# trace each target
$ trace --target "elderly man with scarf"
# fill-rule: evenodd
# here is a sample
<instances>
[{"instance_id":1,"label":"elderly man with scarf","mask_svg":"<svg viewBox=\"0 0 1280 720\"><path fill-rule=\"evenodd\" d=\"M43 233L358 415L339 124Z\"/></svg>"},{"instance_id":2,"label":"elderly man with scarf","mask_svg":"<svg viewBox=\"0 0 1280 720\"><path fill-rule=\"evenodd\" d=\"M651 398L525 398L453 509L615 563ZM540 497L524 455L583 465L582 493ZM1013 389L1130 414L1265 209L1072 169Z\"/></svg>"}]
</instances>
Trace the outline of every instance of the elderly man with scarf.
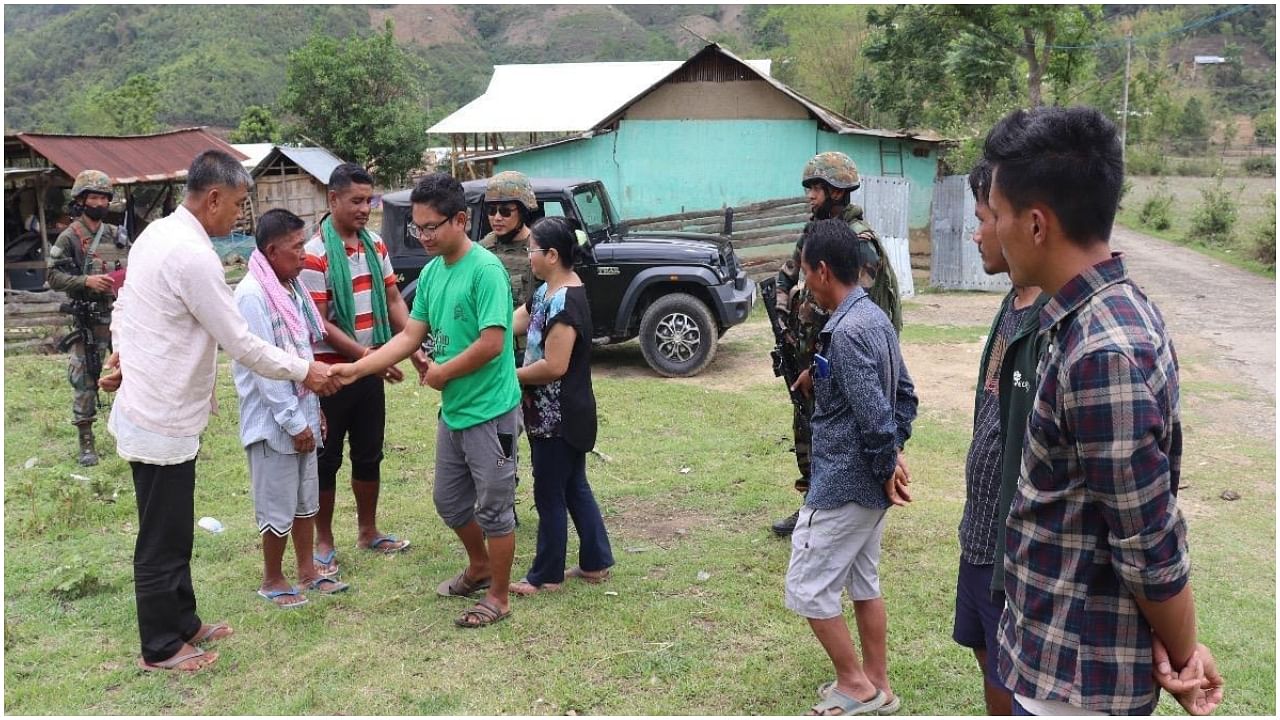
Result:
<instances>
[{"instance_id":1,"label":"elderly man with scarf","mask_svg":"<svg viewBox=\"0 0 1280 720\"><path fill-rule=\"evenodd\" d=\"M313 559L314 518L319 508L316 448L323 444L324 424L317 395L299 383L262 378L237 362L232 365L240 406L240 439L247 452L256 523L262 539L264 570L258 595L281 608L293 608L308 602L297 585L290 584L283 575L282 562L289 536L293 535L298 581L305 589L328 595L348 588L347 584L320 575ZM297 278L304 263L305 222L286 209L272 209L258 219L256 235L257 249L250 258L248 275L238 284L233 297L253 334L309 362L313 357L312 344L325 336L318 308Z\"/></svg>"},{"instance_id":2,"label":"elderly man with scarf","mask_svg":"<svg viewBox=\"0 0 1280 720\"><path fill-rule=\"evenodd\" d=\"M361 166L346 162L333 170L328 185L329 214L305 246L306 260L300 277L324 319L325 338L313 345L317 361L335 363L355 361L386 342L406 325L408 309L397 287L387 250L380 237L367 228L374 180ZM337 473L342 463L344 441L350 436L352 477L351 484L356 504L359 548L391 554L408 548L410 542L379 531L376 520L385 425L385 398L383 382L401 382L403 373L394 365L380 375L363 379L320 401L328 424L328 438L318 457L319 511L317 515L315 560L326 577L339 572L332 526ZM420 350L411 357L421 376L426 370L426 356Z\"/></svg>"}]
</instances>

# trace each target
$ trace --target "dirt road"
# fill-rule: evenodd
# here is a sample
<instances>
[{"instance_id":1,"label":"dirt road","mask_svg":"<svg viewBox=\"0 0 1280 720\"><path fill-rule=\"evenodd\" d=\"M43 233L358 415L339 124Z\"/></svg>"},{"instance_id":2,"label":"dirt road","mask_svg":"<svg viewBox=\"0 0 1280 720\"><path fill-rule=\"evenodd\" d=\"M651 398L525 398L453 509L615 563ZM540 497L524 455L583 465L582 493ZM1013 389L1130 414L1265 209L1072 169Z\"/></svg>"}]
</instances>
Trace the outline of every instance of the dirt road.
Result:
<instances>
[{"instance_id":1,"label":"dirt road","mask_svg":"<svg viewBox=\"0 0 1280 720\"><path fill-rule=\"evenodd\" d=\"M1156 303L1163 313L1176 346L1205 343L1212 348L1213 361L1236 382L1245 381L1274 401L1276 386L1276 285L1273 281L1224 264L1194 251L1117 226L1113 232L1112 247L1125 253L1131 276Z\"/></svg>"}]
</instances>

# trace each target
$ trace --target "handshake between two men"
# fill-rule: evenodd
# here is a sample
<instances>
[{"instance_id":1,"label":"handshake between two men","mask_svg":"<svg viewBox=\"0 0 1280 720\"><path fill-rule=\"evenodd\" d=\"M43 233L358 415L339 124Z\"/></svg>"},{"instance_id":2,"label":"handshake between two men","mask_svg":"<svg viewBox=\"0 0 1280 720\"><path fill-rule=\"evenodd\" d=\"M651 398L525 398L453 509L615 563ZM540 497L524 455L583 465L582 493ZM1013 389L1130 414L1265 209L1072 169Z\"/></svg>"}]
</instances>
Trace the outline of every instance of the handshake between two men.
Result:
<instances>
[{"instance_id":1,"label":"handshake between two men","mask_svg":"<svg viewBox=\"0 0 1280 720\"><path fill-rule=\"evenodd\" d=\"M330 364L312 360L302 384L319 396L328 396L368 374L372 374L376 370L357 368L357 363ZM445 381L438 365L430 362L421 352L409 356L418 372L420 384L429 385L437 390L442 390ZM111 355L103 365L103 373L98 382L98 389L107 392L117 392L123 379L118 352ZM393 365L376 371L389 383L398 383L404 379L404 373Z\"/></svg>"}]
</instances>

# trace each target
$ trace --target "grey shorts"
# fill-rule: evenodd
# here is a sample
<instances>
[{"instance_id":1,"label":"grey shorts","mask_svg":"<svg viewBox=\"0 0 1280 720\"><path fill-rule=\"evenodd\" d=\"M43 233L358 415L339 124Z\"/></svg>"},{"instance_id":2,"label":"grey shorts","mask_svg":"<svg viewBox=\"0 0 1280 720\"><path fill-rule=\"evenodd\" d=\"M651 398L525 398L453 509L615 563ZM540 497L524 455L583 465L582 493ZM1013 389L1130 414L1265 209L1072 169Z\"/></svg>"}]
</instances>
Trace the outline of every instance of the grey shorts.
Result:
<instances>
[{"instance_id":1,"label":"grey shorts","mask_svg":"<svg viewBox=\"0 0 1280 720\"><path fill-rule=\"evenodd\" d=\"M487 536L503 536L515 531L514 501L517 466L517 441L521 426L521 411L518 407L494 419L463 430L450 430L441 419L438 424L433 499L438 513L448 527L456 529L465 526L474 519Z\"/></svg>"},{"instance_id":2,"label":"grey shorts","mask_svg":"<svg viewBox=\"0 0 1280 720\"><path fill-rule=\"evenodd\" d=\"M248 458L255 517L260 534L269 532L278 537L288 536L296 517L313 517L318 512L319 496L316 452L284 454L272 450L264 439L245 448Z\"/></svg>"},{"instance_id":3,"label":"grey shorts","mask_svg":"<svg viewBox=\"0 0 1280 720\"><path fill-rule=\"evenodd\" d=\"M800 510L797 524L792 536L792 552L785 585L785 605L805 618L822 619L837 617L842 614L841 591L847 589L851 599L856 601L880 598L878 567L886 509L870 509L851 502L834 509L815 510L807 506Z\"/></svg>"}]
</instances>

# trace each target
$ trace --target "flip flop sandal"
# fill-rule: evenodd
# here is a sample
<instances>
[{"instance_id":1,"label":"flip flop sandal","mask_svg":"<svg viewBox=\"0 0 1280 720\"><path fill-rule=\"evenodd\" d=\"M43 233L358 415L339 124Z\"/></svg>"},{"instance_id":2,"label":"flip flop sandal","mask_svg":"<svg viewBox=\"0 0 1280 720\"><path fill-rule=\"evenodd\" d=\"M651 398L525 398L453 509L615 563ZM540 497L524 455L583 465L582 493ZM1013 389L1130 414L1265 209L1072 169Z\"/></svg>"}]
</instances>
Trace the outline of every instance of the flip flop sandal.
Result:
<instances>
[{"instance_id":1,"label":"flip flop sandal","mask_svg":"<svg viewBox=\"0 0 1280 720\"><path fill-rule=\"evenodd\" d=\"M321 577L336 577L339 573L339 568L335 562L336 554L336 548L331 548L328 553L322 555L313 553L313 560L317 567L317 571Z\"/></svg>"},{"instance_id":2,"label":"flip flop sandal","mask_svg":"<svg viewBox=\"0 0 1280 720\"><path fill-rule=\"evenodd\" d=\"M541 585L534 585L527 580L527 578L522 579L509 585L509 593L524 597L535 595L542 592L552 592L561 589L561 584L557 583L545 583ZM525 586L520 589L515 588L518 585ZM524 587L528 587L527 591Z\"/></svg>"},{"instance_id":3,"label":"flip flop sandal","mask_svg":"<svg viewBox=\"0 0 1280 720\"><path fill-rule=\"evenodd\" d=\"M437 588L438 595L445 597L468 597L481 590L489 588L491 581L487 579L477 581L467 578L465 568L454 577L440 584Z\"/></svg>"},{"instance_id":4,"label":"flip flop sandal","mask_svg":"<svg viewBox=\"0 0 1280 720\"><path fill-rule=\"evenodd\" d=\"M384 554L392 554L406 550L410 547L410 542L406 540L401 541L393 535L382 535L373 540L366 549L372 552L376 552ZM381 550L380 546L390 543L392 546Z\"/></svg>"},{"instance_id":5,"label":"flip flop sandal","mask_svg":"<svg viewBox=\"0 0 1280 720\"><path fill-rule=\"evenodd\" d=\"M149 663L139 656L137 663L140 669L147 672L162 671L172 671L188 673L196 673L212 664L218 657L216 652L203 650L197 647L188 653L178 655L157 663ZM177 667L186 661L206 656L210 659L190 671Z\"/></svg>"},{"instance_id":6,"label":"flip flop sandal","mask_svg":"<svg viewBox=\"0 0 1280 720\"><path fill-rule=\"evenodd\" d=\"M187 642L192 645L219 640L233 635L234 631L228 623L224 622L219 622L211 625L207 625Z\"/></svg>"},{"instance_id":7,"label":"flip flop sandal","mask_svg":"<svg viewBox=\"0 0 1280 720\"><path fill-rule=\"evenodd\" d=\"M901 696L895 695L893 699L876 710L876 715L892 715L897 713L901 707ZM834 681L829 681L820 685L817 690L819 699L825 699L830 693L836 682Z\"/></svg>"},{"instance_id":8,"label":"flip flop sandal","mask_svg":"<svg viewBox=\"0 0 1280 720\"><path fill-rule=\"evenodd\" d=\"M323 595L331 595L343 592L350 588L349 584L334 579L330 577L321 576L309 582L306 587L309 590L315 591Z\"/></svg>"},{"instance_id":9,"label":"flip flop sandal","mask_svg":"<svg viewBox=\"0 0 1280 720\"><path fill-rule=\"evenodd\" d=\"M809 711L816 715L828 715L831 710L839 710L839 716L875 714L877 710L885 704L886 697L883 692L878 690L873 698L864 702L851 697L833 687L829 695L812 707Z\"/></svg>"},{"instance_id":10,"label":"flip flop sandal","mask_svg":"<svg viewBox=\"0 0 1280 720\"><path fill-rule=\"evenodd\" d=\"M888 702L876 710L876 714L883 716L892 715L897 713L901 707L901 696L895 695L894 699Z\"/></svg>"},{"instance_id":11,"label":"flip flop sandal","mask_svg":"<svg viewBox=\"0 0 1280 720\"><path fill-rule=\"evenodd\" d=\"M257 594L268 602L282 610L300 607L308 603L308 599L304 597L300 601L283 604L275 602L277 598L285 596L299 597L301 594L297 587L293 587L288 590L268 591L258 590Z\"/></svg>"},{"instance_id":12,"label":"flip flop sandal","mask_svg":"<svg viewBox=\"0 0 1280 720\"><path fill-rule=\"evenodd\" d=\"M461 628L478 628L498 623L510 616L512 611L502 613L491 605L482 600L474 606L463 613L461 617L455 620L455 624Z\"/></svg>"},{"instance_id":13,"label":"flip flop sandal","mask_svg":"<svg viewBox=\"0 0 1280 720\"><path fill-rule=\"evenodd\" d=\"M565 573L567 577L574 577L590 584L596 584L603 583L611 577L611 570L607 568L597 574L588 574L578 566L574 566Z\"/></svg>"}]
</instances>

